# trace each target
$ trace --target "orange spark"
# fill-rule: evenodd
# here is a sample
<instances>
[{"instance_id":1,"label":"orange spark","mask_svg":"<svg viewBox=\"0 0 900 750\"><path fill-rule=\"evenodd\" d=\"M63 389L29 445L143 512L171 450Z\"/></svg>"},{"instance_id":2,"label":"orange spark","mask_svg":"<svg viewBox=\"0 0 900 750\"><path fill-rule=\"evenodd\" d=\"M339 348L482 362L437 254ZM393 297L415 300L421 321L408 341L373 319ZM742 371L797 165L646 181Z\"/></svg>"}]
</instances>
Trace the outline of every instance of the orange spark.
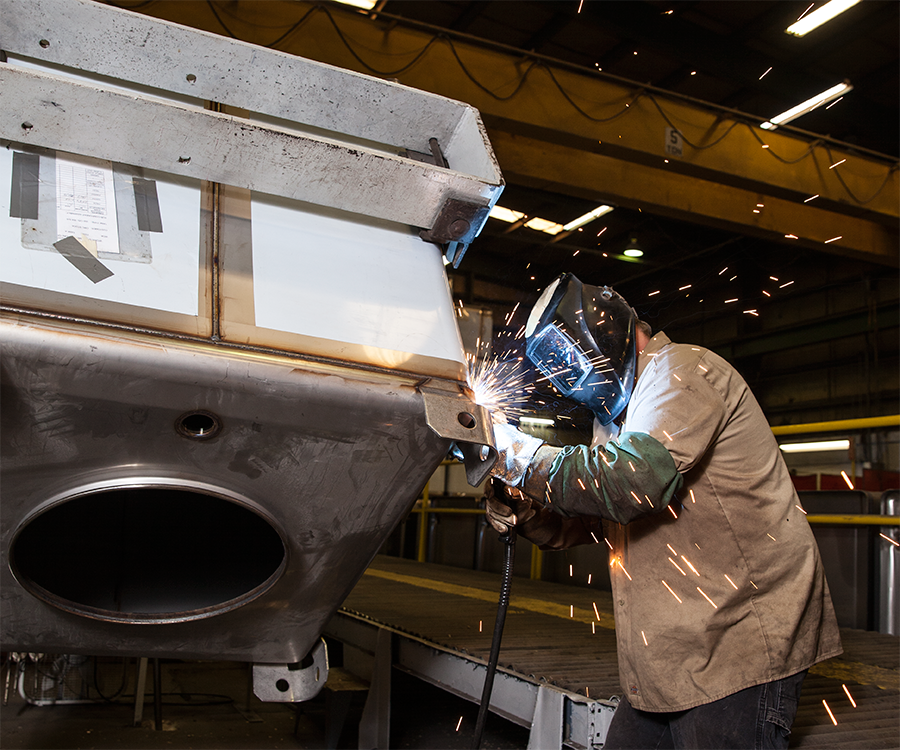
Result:
<instances>
[{"instance_id":1,"label":"orange spark","mask_svg":"<svg viewBox=\"0 0 900 750\"><path fill-rule=\"evenodd\" d=\"M666 582L665 580L661 580L663 584L676 599L679 603L682 603L682 601Z\"/></svg>"},{"instance_id":2,"label":"orange spark","mask_svg":"<svg viewBox=\"0 0 900 750\"><path fill-rule=\"evenodd\" d=\"M697 589L706 600L716 609L717 609L717 605L713 602L707 594L700 589L700 587L696 587Z\"/></svg>"},{"instance_id":3,"label":"orange spark","mask_svg":"<svg viewBox=\"0 0 900 750\"><path fill-rule=\"evenodd\" d=\"M696 568L693 565L684 555L681 555L681 559L686 563L695 574L699 577L700 575Z\"/></svg>"},{"instance_id":4,"label":"orange spark","mask_svg":"<svg viewBox=\"0 0 900 750\"><path fill-rule=\"evenodd\" d=\"M857 705L855 701L850 693L848 688L847 688L846 684L842 684L842 687L853 707L856 709Z\"/></svg>"}]
</instances>

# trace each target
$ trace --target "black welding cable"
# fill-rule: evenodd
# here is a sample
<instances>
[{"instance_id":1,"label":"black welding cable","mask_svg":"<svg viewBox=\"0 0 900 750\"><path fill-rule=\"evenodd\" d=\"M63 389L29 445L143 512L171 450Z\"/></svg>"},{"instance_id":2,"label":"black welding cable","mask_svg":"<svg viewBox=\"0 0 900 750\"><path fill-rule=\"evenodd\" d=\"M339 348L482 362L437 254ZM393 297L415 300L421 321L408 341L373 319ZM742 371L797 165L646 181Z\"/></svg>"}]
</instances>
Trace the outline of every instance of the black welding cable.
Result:
<instances>
[{"instance_id":1,"label":"black welding cable","mask_svg":"<svg viewBox=\"0 0 900 750\"><path fill-rule=\"evenodd\" d=\"M497 666L504 625L509 603L511 583L515 556L516 529L511 526L499 539L505 543L504 563L499 601L492 642L479 711L476 723L473 746L474 750L479 750L481 743L490 702L495 672Z\"/></svg>"}]
</instances>

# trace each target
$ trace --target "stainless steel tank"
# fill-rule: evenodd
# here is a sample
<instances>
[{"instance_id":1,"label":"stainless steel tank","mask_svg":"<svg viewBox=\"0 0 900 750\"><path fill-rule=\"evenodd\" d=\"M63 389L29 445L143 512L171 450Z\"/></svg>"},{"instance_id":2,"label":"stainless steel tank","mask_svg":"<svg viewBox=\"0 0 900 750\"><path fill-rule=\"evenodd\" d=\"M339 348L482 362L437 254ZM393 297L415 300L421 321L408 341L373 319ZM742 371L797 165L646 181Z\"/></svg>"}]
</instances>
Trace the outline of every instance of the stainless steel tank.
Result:
<instances>
[{"instance_id":1,"label":"stainless steel tank","mask_svg":"<svg viewBox=\"0 0 900 750\"><path fill-rule=\"evenodd\" d=\"M5 103L0 119L4 150L0 158L0 271L2 359L2 646L3 650L229 659L279 664L298 663L315 644L323 627L454 443L463 446L472 483L480 481L494 458L488 417L466 390L465 361L444 266L459 261L502 190L502 180L476 111L458 102L82 0L8 0L0 41L9 61L0 67Z\"/></svg>"}]
</instances>

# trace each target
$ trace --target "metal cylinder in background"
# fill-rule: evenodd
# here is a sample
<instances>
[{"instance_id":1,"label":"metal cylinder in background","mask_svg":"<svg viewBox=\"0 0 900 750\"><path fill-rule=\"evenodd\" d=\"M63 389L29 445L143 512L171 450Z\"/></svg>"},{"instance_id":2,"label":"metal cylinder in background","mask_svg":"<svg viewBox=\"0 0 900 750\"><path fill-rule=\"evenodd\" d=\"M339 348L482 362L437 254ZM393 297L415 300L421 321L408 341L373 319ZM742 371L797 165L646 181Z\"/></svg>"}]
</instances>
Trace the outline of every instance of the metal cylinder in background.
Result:
<instances>
[{"instance_id":1,"label":"metal cylinder in background","mask_svg":"<svg viewBox=\"0 0 900 750\"><path fill-rule=\"evenodd\" d=\"M900 556L897 545L900 541L900 526L886 526L879 529L881 535L878 539L878 570L879 580L878 603L878 632L896 635L900 632L900 607L898 603L896 586L900 575ZM881 494L880 503L880 515L900 516L900 490L889 490Z\"/></svg>"}]
</instances>

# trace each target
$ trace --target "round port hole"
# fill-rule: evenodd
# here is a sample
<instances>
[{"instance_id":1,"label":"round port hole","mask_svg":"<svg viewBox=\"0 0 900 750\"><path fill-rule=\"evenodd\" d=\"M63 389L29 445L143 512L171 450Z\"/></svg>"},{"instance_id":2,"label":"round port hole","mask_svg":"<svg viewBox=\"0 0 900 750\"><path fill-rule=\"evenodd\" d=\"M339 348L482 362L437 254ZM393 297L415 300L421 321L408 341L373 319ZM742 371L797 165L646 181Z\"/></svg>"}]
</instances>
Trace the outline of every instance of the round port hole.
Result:
<instances>
[{"instance_id":1,"label":"round port hole","mask_svg":"<svg viewBox=\"0 0 900 750\"><path fill-rule=\"evenodd\" d=\"M208 440L218 435L222 428L222 423L218 416L208 411L199 410L186 413L179 417L176 423L176 430L185 437L196 440Z\"/></svg>"},{"instance_id":2,"label":"round port hole","mask_svg":"<svg viewBox=\"0 0 900 750\"><path fill-rule=\"evenodd\" d=\"M23 587L36 597L62 609L96 619L129 623L179 622L213 616L249 602L274 585L286 567L286 548L279 533L264 516L242 503L189 488L146 486L88 492L57 503L22 526L10 547L10 567Z\"/></svg>"},{"instance_id":3,"label":"round port hole","mask_svg":"<svg viewBox=\"0 0 900 750\"><path fill-rule=\"evenodd\" d=\"M467 412L462 412L458 414L458 422L463 426L469 429L473 429L476 426L477 422L475 418L471 413Z\"/></svg>"}]
</instances>

